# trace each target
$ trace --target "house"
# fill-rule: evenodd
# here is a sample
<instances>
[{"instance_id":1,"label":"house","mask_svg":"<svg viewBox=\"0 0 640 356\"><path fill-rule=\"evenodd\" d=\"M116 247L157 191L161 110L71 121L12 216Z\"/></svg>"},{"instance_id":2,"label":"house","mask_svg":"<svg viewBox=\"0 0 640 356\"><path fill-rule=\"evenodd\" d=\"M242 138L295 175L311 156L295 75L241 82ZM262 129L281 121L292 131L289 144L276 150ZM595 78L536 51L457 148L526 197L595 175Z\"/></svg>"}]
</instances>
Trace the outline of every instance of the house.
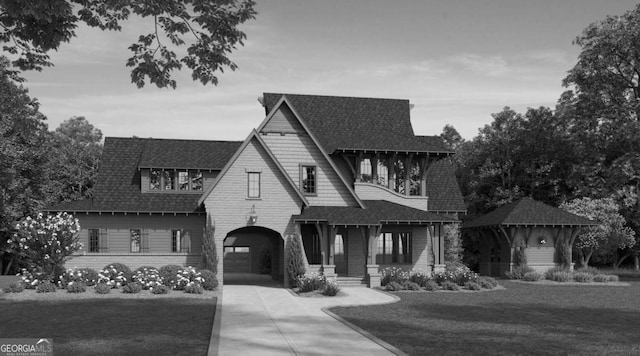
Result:
<instances>
[{"instance_id":1,"label":"house","mask_svg":"<svg viewBox=\"0 0 640 356\"><path fill-rule=\"evenodd\" d=\"M599 223L537 201L531 198L525 197L497 209L472 221L467 222L461 227L477 232L480 237L480 274L491 276L503 277L517 265L525 264L535 270L543 272L562 263L562 251L568 251L567 260L572 269L571 254L574 241L582 228L599 225Z\"/></svg>"},{"instance_id":2,"label":"house","mask_svg":"<svg viewBox=\"0 0 640 356\"><path fill-rule=\"evenodd\" d=\"M143 265L159 266L168 264L201 265L203 236L211 236L215 247L218 272L268 273L287 284L285 246L294 238L301 239L309 271L322 271L329 277L349 278L373 287L380 284L380 269L391 266L412 269L438 270L444 267L442 224L458 223L458 215L466 210L448 157L453 153L438 136L415 136L410 119L409 100L361 98L265 93L261 100L267 117L241 142L115 138L106 138L94 199L61 204L50 210L75 212L82 226L81 238L86 248L68 264L80 267L102 268L107 262L122 262L133 268ZM203 233L208 219L211 225L210 234Z\"/></svg>"}]
</instances>

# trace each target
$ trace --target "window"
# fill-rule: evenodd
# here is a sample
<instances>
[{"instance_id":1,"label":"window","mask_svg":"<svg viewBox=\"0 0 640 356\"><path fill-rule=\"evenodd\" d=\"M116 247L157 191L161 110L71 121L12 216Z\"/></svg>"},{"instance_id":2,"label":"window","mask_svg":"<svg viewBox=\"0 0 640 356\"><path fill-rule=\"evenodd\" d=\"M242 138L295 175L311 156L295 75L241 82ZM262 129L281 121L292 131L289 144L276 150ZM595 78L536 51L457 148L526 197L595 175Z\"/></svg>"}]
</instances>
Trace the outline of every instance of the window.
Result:
<instances>
[{"instance_id":1,"label":"window","mask_svg":"<svg viewBox=\"0 0 640 356\"><path fill-rule=\"evenodd\" d=\"M248 172L248 198L260 198L260 173L256 172Z\"/></svg>"},{"instance_id":2,"label":"window","mask_svg":"<svg viewBox=\"0 0 640 356\"><path fill-rule=\"evenodd\" d=\"M303 165L301 168L301 185L303 193L310 195L315 195L317 192L316 166L307 166Z\"/></svg>"},{"instance_id":3,"label":"window","mask_svg":"<svg viewBox=\"0 0 640 356\"><path fill-rule=\"evenodd\" d=\"M411 253L412 247L411 234L406 232L395 233L385 232L387 233L382 233L378 240L378 249L376 257L376 263L381 264L400 263L398 264L411 263L412 261Z\"/></svg>"},{"instance_id":4,"label":"window","mask_svg":"<svg viewBox=\"0 0 640 356\"><path fill-rule=\"evenodd\" d=\"M191 171L190 174L191 186L191 190L196 191L202 191L203 189L203 176L202 172L198 171Z\"/></svg>"},{"instance_id":5,"label":"window","mask_svg":"<svg viewBox=\"0 0 640 356\"><path fill-rule=\"evenodd\" d=\"M186 191L184 190L189 190L189 176L188 171L184 170L185 171L178 171L178 184L179 190Z\"/></svg>"},{"instance_id":6,"label":"window","mask_svg":"<svg viewBox=\"0 0 640 356\"><path fill-rule=\"evenodd\" d=\"M137 253L141 252L141 230L139 229L132 229L130 230L130 234L131 252L133 253Z\"/></svg>"},{"instance_id":7,"label":"window","mask_svg":"<svg viewBox=\"0 0 640 356\"><path fill-rule=\"evenodd\" d=\"M161 170L156 169L152 169L150 172L149 189L152 190L160 190L161 188Z\"/></svg>"},{"instance_id":8,"label":"window","mask_svg":"<svg viewBox=\"0 0 640 356\"><path fill-rule=\"evenodd\" d=\"M174 178L175 176L175 172L173 171L165 170L164 173L164 190L174 190L175 184Z\"/></svg>"},{"instance_id":9,"label":"window","mask_svg":"<svg viewBox=\"0 0 640 356\"><path fill-rule=\"evenodd\" d=\"M100 238L99 229L89 229L88 231L89 245L89 252L94 253L100 252L100 244L99 242Z\"/></svg>"},{"instance_id":10,"label":"window","mask_svg":"<svg viewBox=\"0 0 640 356\"><path fill-rule=\"evenodd\" d=\"M371 182L372 180L372 169L371 160L368 158L363 158L360 162L360 171L361 177L360 177L363 182Z\"/></svg>"},{"instance_id":11,"label":"window","mask_svg":"<svg viewBox=\"0 0 640 356\"><path fill-rule=\"evenodd\" d=\"M172 230L172 234L171 243L172 248L171 251L174 252L182 252L181 248L181 244L182 234L181 230Z\"/></svg>"}]
</instances>

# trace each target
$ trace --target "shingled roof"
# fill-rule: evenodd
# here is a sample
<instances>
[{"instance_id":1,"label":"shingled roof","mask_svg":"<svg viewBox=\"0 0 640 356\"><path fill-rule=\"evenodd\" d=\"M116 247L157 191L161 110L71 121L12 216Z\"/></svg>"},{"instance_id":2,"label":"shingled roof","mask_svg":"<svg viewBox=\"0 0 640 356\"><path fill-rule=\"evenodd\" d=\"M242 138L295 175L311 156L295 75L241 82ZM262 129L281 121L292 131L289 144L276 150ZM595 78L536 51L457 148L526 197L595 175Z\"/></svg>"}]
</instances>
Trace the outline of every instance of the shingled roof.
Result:
<instances>
[{"instance_id":1,"label":"shingled roof","mask_svg":"<svg viewBox=\"0 0 640 356\"><path fill-rule=\"evenodd\" d=\"M530 198L526 197L499 208L487 214L467 223L463 224L463 228L480 228L484 227L509 226L586 226L599 225L599 223L534 200Z\"/></svg>"},{"instance_id":2,"label":"shingled roof","mask_svg":"<svg viewBox=\"0 0 640 356\"><path fill-rule=\"evenodd\" d=\"M451 212L466 212L466 206L460 189L456 179L453 166L449 159L441 159L431 164L427 170L426 175L426 193L429 198L428 205L430 211Z\"/></svg>"},{"instance_id":3,"label":"shingled roof","mask_svg":"<svg viewBox=\"0 0 640 356\"><path fill-rule=\"evenodd\" d=\"M188 213L200 211L198 204L199 194L179 194L141 193L141 175L139 167L169 168L218 169L226 163L241 143L225 141L165 140L136 138L119 138L107 137L105 141L95 192L92 199L62 203L47 209L51 211L103 212L155 212ZM163 147L167 149L160 153L167 161L157 161L151 156Z\"/></svg>"},{"instance_id":4,"label":"shingled roof","mask_svg":"<svg viewBox=\"0 0 640 356\"><path fill-rule=\"evenodd\" d=\"M411 152L423 152L447 154L453 153L444 143L439 136L415 136L410 119L410 105L408 100L307 95L264 93L263 101L267 114L271 112L283 95L291 105L293 110L298 113L306 126L316 138L326 153L330 154L342 150L369 150Z\"/></svg>"},{"instance_id":5,"label":"shingled roof","mask_svg":"<svg viewBox=\"0 0 640 356\"><path fill-rule=\"evenodd\" d=\"M456 222L458 220L450 216L421 210L390 202L382 200L365 200L363 202L366 208L352 207L322 206L314 206L306 207L301 214L293 217L295 222L327 222L331 225L377 225L391 223L411 223L424 224L438 222Z\"/></svg>"}]
</instances>

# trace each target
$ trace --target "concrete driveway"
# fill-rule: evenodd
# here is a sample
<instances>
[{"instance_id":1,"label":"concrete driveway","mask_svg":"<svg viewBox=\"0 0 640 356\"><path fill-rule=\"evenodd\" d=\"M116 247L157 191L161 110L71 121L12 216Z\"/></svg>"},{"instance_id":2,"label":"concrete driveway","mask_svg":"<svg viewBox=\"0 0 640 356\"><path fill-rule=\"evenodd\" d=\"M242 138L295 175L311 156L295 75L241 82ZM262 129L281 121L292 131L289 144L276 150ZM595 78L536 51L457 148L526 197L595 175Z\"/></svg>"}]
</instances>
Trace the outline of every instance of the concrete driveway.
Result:
<instances>
[{"instance_id":1,"label":"concrete driveway","mask_svg":"<svg viewBox=\"0 0 640 356\"><path fill-rule=\"evenodd\" d=\"M290 291L272 282L260 285L225 284L223 288L220 316L219 322L215 323L212 335L212 344L209 350L209 355L336 355L393 355L401 352L370 335L366 336L325 313L322 308L341 305L356 305L390 303L396 301L395 297L371 289L358 287L342 289L343 295L330 298L304 298L293 295Z\"/></svg>"}]
</instances>

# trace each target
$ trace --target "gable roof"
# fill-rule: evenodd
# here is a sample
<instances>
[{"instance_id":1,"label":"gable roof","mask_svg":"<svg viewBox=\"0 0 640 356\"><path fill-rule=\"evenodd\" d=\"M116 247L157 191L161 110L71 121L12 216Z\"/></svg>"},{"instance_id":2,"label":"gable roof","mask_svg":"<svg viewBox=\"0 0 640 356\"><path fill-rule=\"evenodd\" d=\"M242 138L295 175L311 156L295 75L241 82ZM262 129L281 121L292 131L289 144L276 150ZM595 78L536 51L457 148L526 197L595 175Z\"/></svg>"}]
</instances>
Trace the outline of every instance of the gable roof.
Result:
<instances>
[{"instance_id":1,"label":"gable roof","mask_svg":"<svg viewBox=\"0 0 640 356\"><path fill-rule=\"evenodd\" d=\"M429 198L428 204L429 211L452 212L466 212L466 205L456 178L454 169L450 160L445 158L432 163L427 170L426 175L426 194Z\"/></svg>"},{"instance_id":2,"label":"gable roof","mask_svg":"<svg viewBox=\"0 0 640 356\"><path fill-rule=\"evenodd\" d=\"M139 168L163 168L186 169L204 169L221 170L242 143L239 141L216 141L194 140L158 139L145 139L144 144L144 148L140 158Z\"/></svg>"},{"instance_id":3,"label":"gable roof","mask_svg":"<svg viewBox=\"0 0 640 356\"><path fill-rule=\"evenodd\" d=\"M415 136L410 119L410 106L408 100L346 97L287 94L264 93L263 101L267 115L275 108L280 99L284 96L303 120L305 125L316 137L320 146L329 154L342 150L369 150L441 153L446 154L453 153L438 136Z\"/></svg>"},{"instance_id":4,"label":"gable roof","mask_svg":"<svg viewBox=\"0 0 640 356\"><path fill-rule=\"evenodd\" d=\"M588 226L599 225L599 223L585 218L534 200L531 198L525 197L497 209L472 221L463 224L463 228L473 228L503 226Z\"/></svg>"},{"instance_id":5,"label":"gable roof","mask_svg":"<svg viewBox=\"0 0 640 356\"><path fill-rule=\"evenodd\" d=\"M198 205L202 205L206 199L211 193L241 154L254 138L265 151L289 184L300 198L306 207L310 204L308 201L297 187L280 163L275 157L271 151L255 129L254 129L236 151L231 159L226 164L218 176L215 182L201 196L198 201Z\"/></svg>"},{"instance_id":6,"label":"gable roof","mask_svg":"<svg viewBox=\"0 0 640 356\"><path fill-rule=\"evenodd\" d=\"M425 211L383 200L364 200L366 208L352 207L320 206L312 206L305 208L301 214L293 217L294 221L299 222L325 222L337 226L356 225L371 226L376 225L397 223L414 224L425 224L439 222L457 222L458 220L450 216Z\"/></svg>"},{"instance_id":7,"label":"gable roof","mask_svg":"<svg viewBox=\"0 0 640 356\"><path fill-rule=\"evenodd\" d=\"M93 198L57 204L47 210L52 211L105 212L187 213L202 211L198 204L199 194L141 193L141 173L139 169L147 147L155 149L161 144L179 150L164 153L165 156L170 156L170 152L174 152L179 158L189 156L188 152L197 152L205 146L209 150L206 156L214 156L219 153L217 160L230 159L226 152L233 146L238 147L241 142L174 140L162 140L138 138L122 138L106 137ZM214 169L218 162L202 167L186 167L191 164L197 165L200 158L185 158L182 166L170 168L206 168ZM174 157L169 162L177 162ZM158 166L152 166L156 168L163 168Z\"/></svg>"}]
</instances>

